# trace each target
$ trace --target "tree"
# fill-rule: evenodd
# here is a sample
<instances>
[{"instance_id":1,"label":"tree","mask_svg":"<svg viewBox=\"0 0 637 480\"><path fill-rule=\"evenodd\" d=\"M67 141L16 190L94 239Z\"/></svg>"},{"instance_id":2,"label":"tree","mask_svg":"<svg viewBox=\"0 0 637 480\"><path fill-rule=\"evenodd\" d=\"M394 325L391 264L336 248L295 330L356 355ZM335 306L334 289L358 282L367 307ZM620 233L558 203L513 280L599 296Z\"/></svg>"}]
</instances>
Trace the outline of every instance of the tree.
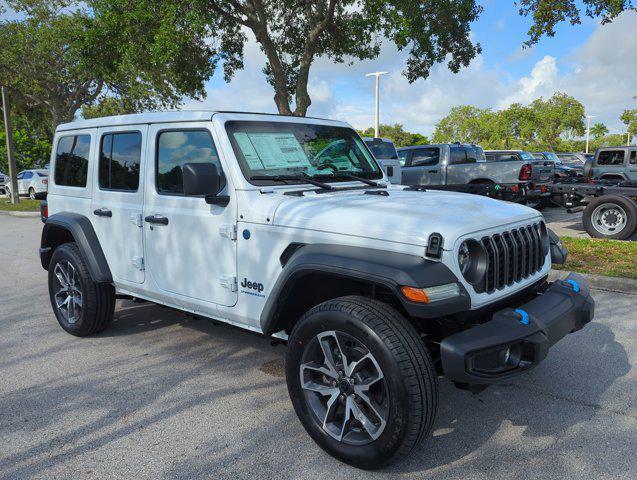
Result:
<instances>
[{"instance_id":1,"label":"tree","mask_svg":"<svg viewBox=\"0 0 637 480\"><path fill-rule=\"evenodd\" d=\"M47 112L42 109L28 109L19 102L14 102L11 109L16 165L18 170L41 166L48 162L51 151L51 139L53 133L46 119ZM0 131L0 171L8 173L6 142L4 127ZM0 117L3 111L0 107Z\"/></svg>"},{"instance_id":2,"label":"tree","mask_svg":"<svg viewBox=\"0 0 637 480\"><path fill-rule=\"evenodd\" d=\"M620 120L626 125L627 133L632 135L637 134L637 109L625 109L620 116Z\"/></svg>"},{"instance_id":3,"label":"tree","mask_svg":"<svg viewBox=\"0 0 637 480\"><path fill-rule=\"evenodd\" d=\"M106 97L93 104L83 106L81 112L83 118L88 119L108 116L121 115L133 113L137 113L138 111L133 104L125 99L114 97Z\"/></svg>"},{"instance_id":4,"label":"tree","mask_svg":"<svg viewBox=\"0 0 637 480\"><path fill-rule=\"evenodd\" d=\"M590 129L590 133L591 137L595 139L598 138L602 137L608 134L609 130L606 126L606 125L600 122L596 122Z\"/></svg>"},{"instance_id":5,"label":"tree","mask_svg":"<svg viewBox=\"0 0 637 480\"><path fill-rule=\"evenodd\" d=\"M203 95L203 81L212 74L213 68L208 61L214 49L193 40L203 35L203 27L197 22L187 23L190 19L187 13L177 12L171 4L162 5L147 15L156 15L158 27L152 36L125 37L124 33L134 34L134 19L122 14L115 19L107 17L98 18L82 3L65 0L15 0L9 3L25 16L19 20L0 22L0 82L29 106L45 109L52 125L72 120L79 108L93 103L108 92L127 99L137 109L161 108L175 106L180 102L184 95L198 97ZM118 35L113 34L118 22L127 20L132 24Z\"/></svg>"},{"instance_id":6,"label":"tree","mask_svg":"<svg viewBox=\"0 0 637 480\"><path fill-rule=\"evenodd\" d=\"M235 69L243 67L243 54L248 32L253 35L266 57L264 71L274 90L274 101L281 114L305 115L311 103L308 87L311 66L317 58L327 58L336 63L375 58L379 55L382 41L390 42L409 53L405 74L410 81L427 77L433 64L445 62L454 73L470 62L481 49L470 40L470 23L478 18L481 9L474 0L437 0L421 1L399 0L325 0L309 1L287 0L197 0L189 2L179 0L170 3L181 12L189 12L205 23L207 29L193 41L207 40L218 49L217 55L210 55L210 64L215 65L222 60L226 79L230 79ZM166 3L162 0L88 0L98 19L106 18L120 28L112 31L117 38L132 29L144 36L152 38L161 32L162 23L158 23L156 11ZM121 17L134 18L135 22L119 21Z\"/></svg>"},{"instance_id":7,"label":"tree","mask_svg":"<svg viewBox=\"0 0 637 480\"><path fill-rule=\"evenodd\" d=\"M537 124L536 136L538 141L553 152L558 146L563 136L582 136L585 131L585 115L584 106L574 98L564 93L556 92L553 96L546 100L540 98L533 101L530 106L534 113Z\"/></svg>"},{"instance_id":8,"label":"tree","mask_svg":"<svg viewBox=\"0 0 637 480\"><path fill-rule=\"evenodd\" d=\"M402 124L387 125L381 124L380 127L380 131L381 137L391 139L397 148L405 146L423 145L429 143L428 138L422 134L409 132L405 130ZM359 132L362 137L374 137L374 127L370 127L365 130Z\"/></svg>"},{"instance_id":9,"label":"tree","mask_svg":"<svg viewBox=\"0 0 637 480\"><path fill-rule=\"evenodd\" d=\"M482 109L472 106L464 105L453 107L448 115L441 119L436 125L433 137L434 143L462 142L471 143L481 143L490 137L489 127L486 118L490 116L491 111L487 109Z\"/></svg>"},{"instance_id":10,"label":"tree","mask_svg":"<svg viewBox=\"0 0 637 480\"><path fill-rule=\"evenodd\" d=\"M550 37L554 37L556 25L567 20L572 25L580 24L582 11L581 4L585 7L584 14L591 18L601 17L603 25L610 22L625 10L635 10L632 0L517 0L520 16L532 16L533 22L528 32L529 39L524 43L528 46L537 43L542 36L546 35Z\"/></svg>"}]
</instances>

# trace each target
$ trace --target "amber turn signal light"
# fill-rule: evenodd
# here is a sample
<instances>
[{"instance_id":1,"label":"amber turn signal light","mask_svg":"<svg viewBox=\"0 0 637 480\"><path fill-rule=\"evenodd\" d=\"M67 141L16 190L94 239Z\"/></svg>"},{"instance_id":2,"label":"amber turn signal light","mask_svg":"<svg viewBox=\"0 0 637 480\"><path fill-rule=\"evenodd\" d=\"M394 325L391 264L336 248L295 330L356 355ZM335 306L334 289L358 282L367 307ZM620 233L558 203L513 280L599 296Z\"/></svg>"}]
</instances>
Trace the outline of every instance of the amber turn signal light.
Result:
<instances>
[{"instance_id":1,"label":"amber turn signal light","mask_svg":"<svg viewBox=\"0 0 637 480\"><path fill-rule=\"evenodd\" d=\"M429 303L430 299L425 289L407 286L402 286L401 289L402 294L409 300L413 302L422 303Z\"/></svg>"}]
</instances>

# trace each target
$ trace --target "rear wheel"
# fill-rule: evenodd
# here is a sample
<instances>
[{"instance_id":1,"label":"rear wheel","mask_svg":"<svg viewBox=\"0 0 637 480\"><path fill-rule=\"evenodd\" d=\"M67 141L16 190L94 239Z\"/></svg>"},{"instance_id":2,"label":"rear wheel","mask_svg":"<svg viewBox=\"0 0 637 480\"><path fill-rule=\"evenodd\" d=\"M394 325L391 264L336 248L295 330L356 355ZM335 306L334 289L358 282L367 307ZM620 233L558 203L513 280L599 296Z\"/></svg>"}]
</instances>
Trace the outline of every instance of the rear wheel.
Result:
<instances>
[{"instance_id":1,"label":"rear wheel","mask_svg":"<svg viewBox=\"0 0 637 480\"><path fill-rule=\"evenodd\" d=\"M637 205L629 198L617 195L607 195L595 198L586 206L582 219L586 232L592 237L597 238L617 239L621 240L629 238L635 231L637 227Z\"/></svg>"},{"instance_id":2,"label":"rear wheel","mask_svg":"<svg viewBox=\"0 0 637 480\"><path fill-rule=\"evenodd\" d=\"M57 248L53 254L49 265L48 278L50 298L54 312L59 323L65 331L76 336L85 336L97 333L107 328L113 318L115 301L115 292L112 285L93 282L88 271L86 264L76 244L72 243L66 243Z\"/></svg>"},{"instance_id":3,"label":"rear wheel","mask_svg":"<svg viewBox=\"0 0 637 480\"><path fill-rule=\"evenodd\" d=\"M289 339L286 357L286 374L289 394L298 417L308 433L326 452L350 464L367 469L377 469L409 453L431 430L437 407L437 385L431 358L417 332L397 311L380 302L361 297L343 297L322 303L306 313L295 327Z\"/></svg>"},{"instance_id":4,"label":"rear wheel","mask_svg":"<svg viewBox=\"0 0 637 480\"><path fill-rule=\"evenodd\" d=\"M37 197L37 195L34 188L32 187L30 187L29 190L29 197L31 200L35 200Z\"/></svg>"}]
</instances>

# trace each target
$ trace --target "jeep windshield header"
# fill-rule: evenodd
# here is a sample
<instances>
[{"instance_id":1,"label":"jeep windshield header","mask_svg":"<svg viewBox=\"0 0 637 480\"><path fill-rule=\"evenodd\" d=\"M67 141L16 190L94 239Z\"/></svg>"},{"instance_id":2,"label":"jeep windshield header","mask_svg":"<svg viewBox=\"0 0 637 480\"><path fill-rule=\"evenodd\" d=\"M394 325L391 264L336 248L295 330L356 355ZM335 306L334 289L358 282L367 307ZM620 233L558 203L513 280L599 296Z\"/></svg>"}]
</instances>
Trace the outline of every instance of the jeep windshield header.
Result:
<instances>
[{"instance_id":1,"label":"jeep windshield header","mask_svg":"<svg viewBox=\"0 0 637 480\"><path fill-rule=\"evenodd\" d=\"M228 136L245 177L260 184L271 184L280 183L282 176L287 176L286 182L295 183L310 183L306 179L318 177L322 182L352 180L351 175L365 179L382 179L382 171L365 147L355 131L349 128L334 126L289 122L247 121L228 121L225 126Z\"/></svg>"}]
</instances>

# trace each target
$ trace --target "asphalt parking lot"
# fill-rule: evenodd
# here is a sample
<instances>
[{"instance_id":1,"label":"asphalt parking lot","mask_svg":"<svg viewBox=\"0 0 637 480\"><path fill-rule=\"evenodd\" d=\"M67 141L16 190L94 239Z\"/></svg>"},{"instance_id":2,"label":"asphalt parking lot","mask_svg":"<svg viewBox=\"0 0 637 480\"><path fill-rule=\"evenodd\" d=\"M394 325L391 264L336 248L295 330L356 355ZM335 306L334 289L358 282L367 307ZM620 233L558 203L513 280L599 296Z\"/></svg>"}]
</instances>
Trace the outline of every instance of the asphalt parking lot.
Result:
<instances>
[{"instance_id":1,"label":"asphalt parking lot","mask_svg":"<svg viewBox=\"0 0 637 480\"><path fill-rule=\"evenodd\" d=\"M454 388L447 380L440 381L440 407L433 435L408 459L382 472L363 472L341 464L324 453L310 440L294 415L287 395L282 366L284 346L272 346L269 340L250 333L147 304L120 304L112 328L97 336L78 340L59 329L50 308L45 275L36 256L41 225L36 218L0 217L0 478L128 479L193 478L348 478L524 479L637 478L637 373L637 296L595 291L597 314L594 323L555 346L546 361L530 374L511 382L491 388L477 396Z\"/></svg>"}]
</instances>

